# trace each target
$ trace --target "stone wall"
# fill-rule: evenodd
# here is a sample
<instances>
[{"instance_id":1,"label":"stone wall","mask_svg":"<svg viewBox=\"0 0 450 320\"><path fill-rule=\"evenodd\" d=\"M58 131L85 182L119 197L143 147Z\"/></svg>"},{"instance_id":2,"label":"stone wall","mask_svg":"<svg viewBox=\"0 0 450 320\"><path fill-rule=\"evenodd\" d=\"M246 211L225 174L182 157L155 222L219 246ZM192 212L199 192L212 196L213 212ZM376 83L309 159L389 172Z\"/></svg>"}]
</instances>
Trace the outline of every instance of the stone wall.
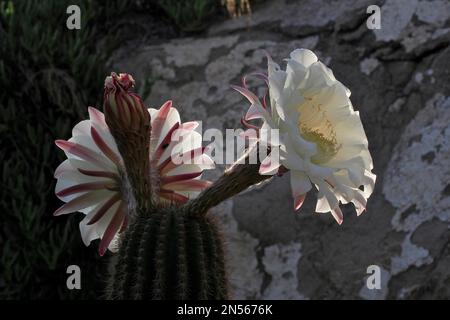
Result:
<instances>
[{"instance_id":1,"label":"stone wall","mask_svg":"<svg viewBox=\"0 0 450 320\"><path fill-rule=\"evenodd\" d=\"M294 49L302 47L314 50L322 61L332 68L337 78L352 90L352 103L359 110L368 138L378 180L375 191L369 201L367 212L358 218L351 207L344 207L344 225L338 226L329 214L314 214L315 196L311 192L299 214L293 211L288 177L276 178L225 203L214 210L223 223L227 243L230 277L235 298L273 299L343 299L450 298L450 257L449 253L450 187L450 2L443 0L330 1L324 0L268 1L255 9L251 18L232 19L212 26L205 36L171 40L163 44L132 43L121 49L113 59L114 70L133 73L138 83L150 83L152 88L146 103L155 108L171 97L185 120L203 120L203 128L240 128L239 120L248 105L239 94L231 90L229 84L239 84L242 74L265 69L265 50L279 63ZM381 18L382 30L371 31L366 28L366 8L370 3L382 6ZM382 290L368 290L365 281L367 266L376 264L382 268ZM262 83L253 82L254 89L263 92ZM209 175L217 178L222 167Z\"/></svg>"}]
</instances>

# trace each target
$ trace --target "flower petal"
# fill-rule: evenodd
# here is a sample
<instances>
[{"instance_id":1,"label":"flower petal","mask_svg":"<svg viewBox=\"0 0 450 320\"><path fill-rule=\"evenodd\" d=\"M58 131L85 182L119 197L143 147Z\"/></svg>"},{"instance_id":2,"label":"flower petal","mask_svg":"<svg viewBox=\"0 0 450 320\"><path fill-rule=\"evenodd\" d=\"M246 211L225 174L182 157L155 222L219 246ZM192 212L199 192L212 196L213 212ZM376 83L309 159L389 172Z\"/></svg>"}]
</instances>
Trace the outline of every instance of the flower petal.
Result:
<instances>
[{"instance_id":1,"label":"flower petal","mask_svg":"<svg viewBox=\"0 0 450 320\"><path fill-rule=\"evenodd\" d=\"M303 204L306 197L306 193L301 195L300 195L295 198L294 199L294 208L297 212L300 209Z\"/></svg>"},{"instance_id":2,"label":"flower petal","mask_svg":"<svg viewBox=\"0 0 450 320\"><path fill-rule=\"evenodd\" d=\"M101 242L100 241L99 252L100 256L103 256L114 237L119 230L125 217L126 211L126 207L124 203L121 203L117 209L114 215L104 233Z\"/></svg>"},{"instance_id":3,"label":"flower petal","mask_svg":"<svg viewBox=\"0 0 450 320\"><path fill-rule=\"evenodd\" d=\"M307 175L300 171L291 171L290 174L290 178L292 194L293 198L296 199L300 196L301 196L307 193L312 187L311 183Z\"/></svg>"},{"instance_id":4,"label":"flower petal","mask_svg":"<svg viewBox=\"0 0 450 320\"><path fill-rule=\"evenodd\" d=\"M332 215L335 219L340 226L343 222L343 214L339 206L338 206L331 210Z\"/></svg>"},{"instance_id":5,"label":"flower petal","mask_svg":"<svg viewBox=\"0 0 450 320\"><path fill-rule=\"evenodd\" d=\"M75 156L96 165L101 168L105 167L110 168L109 164L97 153L91 149L79 144L73 142L62 140L55 140L55 144L66 153L68 157Z\"/></svg>"},{"instance_id":6,"label":"flower petal","mask_svg":"<svg viewBox=\"0 0 450 320\"><path fill-rule=\"evenodd\" d=\"M97 146L115 165L120 166L121 160L119 155L111 149L108 145L103 139L93 125L90 130L90 133L93 140Z\"/></svg>"},{"instance_id":7,"label":"flower petal","mask_svg":"<svg viewBox=\"0 0 450 320\"><path fill-rule=\"evenodd\" d=\"M56 216L70 213L75 212L80 210L94 205L100 202L104 197L106 192L101 190L102 191L94 191L88 192L68 202L55 211L53 215Z\"/></svg>"},{"instance_id":8,"label":"flower petal","mask_svg":"<svg viewBox=\"0 0 450 320\"><path fill-rule=\"evenodd\" d=\"M58 197L62 197L74 194L81 193L94 190L108 189L113 187L115 185L114 183L100 182L91 182L87 183L77 184L59 191L55 193Z\"/></svg>"},{"instance_id":9,"label":"flower petal","mask_svg":"<svg viewBox=\"0 0 450 320\"><path fill-rule=\"evenodd\" d=\"M273 157L272 153L271 153L262 161L259 170L259 174L262 175L273 175L277 173L280 166L281 165L278 159L272 159Z\"/></svg>"},{"instance_id":10,"label":"flower petal","mask_svg":"<svg viewBox=\"0 0 450 320\"><path fill-rule=\"evenodd\" d=\"M290 57L294 60L302 65L306 68L310 67L313 63L317 62L318 60L317 56L310 50L301 48L303 49L297 49L291 52Z\"/></svg>"},{"instance_id":11,"label":"flower petal","mask_svg":"<svg viewBox=\"0 0 450 320\"><path fill-rule=\"evenodd\" d=\"M120 200L120 194L117 193L113 195L97 210L96 209L95 215L88 221L87 225L91 225L99 221L114 204Z\"/></svg>"},{"instance_id":12,"label":"flower petal","mask_svg":"<svg viewBox=\"0 0 450 320\"><path fill-rule=\"evenodd\" d=\"M88 107L88 111L91 122L95 125L97 125L103 128L107 128L107 123L106 125L104 114L100 111L95 108L91 107Z\"/></svg>"}]
</instances>

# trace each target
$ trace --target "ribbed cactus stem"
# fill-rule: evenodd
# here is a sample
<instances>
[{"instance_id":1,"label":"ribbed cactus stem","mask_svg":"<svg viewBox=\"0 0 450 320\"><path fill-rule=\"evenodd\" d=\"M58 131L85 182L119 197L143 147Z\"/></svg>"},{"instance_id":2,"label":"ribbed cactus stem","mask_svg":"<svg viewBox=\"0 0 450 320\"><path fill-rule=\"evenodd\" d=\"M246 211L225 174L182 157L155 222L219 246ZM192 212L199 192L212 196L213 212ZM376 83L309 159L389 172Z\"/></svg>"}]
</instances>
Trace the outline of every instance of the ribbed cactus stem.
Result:
<instances>
[{"instance_id":1,"label":"ribbed cactus stem","mask_svg":"<svg viewBox=\"0 0 450 320\"><path fill-rule=\"evenodd\" d=\"M228 295L224 257L223 246L219 230L213 220L207 216L195 218L182 207L160 207L152 211L137 217L126 232L119 251L119 257L115 265L114 272L111 277L111 283L108 298L117 299L226 299Z\"/></svg>"},{"instance_id":2,"label":"ribbed cactus stem","mask_svg":"<svg viewBox=\"0 0 450 320\"><path fill-rule=\"evenodd\" d=\"M175 215L175 222L177 230L177 236L176 241L178 249L178 263L176 266L176 271L179 276L178 277L177 294L176 299L183 300L187 299L189 295L189 280L190 278L188 272L188 256L186 250L187 245L188 247L187 240L186 231L184 227L185 219L184 215Z\"/></svg>"}]
</instances>

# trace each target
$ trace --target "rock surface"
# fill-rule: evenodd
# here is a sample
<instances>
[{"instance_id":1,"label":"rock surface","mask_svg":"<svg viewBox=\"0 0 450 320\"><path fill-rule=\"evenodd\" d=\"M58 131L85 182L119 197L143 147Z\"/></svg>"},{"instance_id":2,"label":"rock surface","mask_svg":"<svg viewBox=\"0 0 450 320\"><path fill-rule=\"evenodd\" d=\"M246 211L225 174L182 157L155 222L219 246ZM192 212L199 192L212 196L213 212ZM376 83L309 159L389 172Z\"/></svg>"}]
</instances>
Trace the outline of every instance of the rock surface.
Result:
<instances>
[{"instance_id":1,"label":"rock surface","mask_svg":"<svg viewBox=\"0 0 450 320\"><path fill-rule=\"evenodd\" d=\"M255 299L339 299L450 298L450 165L450 3L445 0L428 1L418 0L354 1L303 0L299 1L268 1L255 9L252 16L234 19L215 25L203 37L178 39L162 44L134 44L119 51L113 60L114 70L133 73L138 83L151 83L151 90L146 102L155 108L171 97L181 112L183 120L203 120L203 128L237 128L241 117L248 106L239 94L230 90L229 84L238 84L245 73L264 70L266 50L279 63L295 48L302 47L314 50L322 61L329 65L338 79L351 89L353 105L359 110L368 137L378 179L375 191L370 199L366 213L357 218L351 207L344 207L345 222L339 227L330 215L314 214L315 196L311 192L299 214L293 211L288 177L276 178L221 205L215 211L223 223L227 241L229 269L234 298ZM367 267L371 265L381 266L382 288L371 290L366 288ZM368 30L366 7L377 3L381 8L381 30ZM252 82L250 86L264 94L262 82Z\"/></svg>"}]
</instances>

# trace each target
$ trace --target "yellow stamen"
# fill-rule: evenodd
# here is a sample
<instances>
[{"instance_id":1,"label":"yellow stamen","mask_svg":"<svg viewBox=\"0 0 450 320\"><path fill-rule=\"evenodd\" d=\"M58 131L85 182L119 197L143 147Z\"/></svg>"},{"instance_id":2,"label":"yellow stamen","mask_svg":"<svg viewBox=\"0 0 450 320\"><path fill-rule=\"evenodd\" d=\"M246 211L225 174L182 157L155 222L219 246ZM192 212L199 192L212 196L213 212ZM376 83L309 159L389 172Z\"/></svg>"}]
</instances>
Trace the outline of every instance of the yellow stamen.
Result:
<instances>
[{"instance_id":1,"label":"yellow stamen","mask_svg":"<svg viewBox=\"0 0 450 320\"><path fill-rule=\"evenodd\" d=\"M317 147L317 152L311 159L312 163L320 164L325 163L331 159L338 151L341 146L337 141L335 131L331 122L327 119L325 111L322 110L321 105L314 105L311 98L308 98L304 104L299 108L300 114L298 121L298 126L302 137L311 142L316 143Z\"/></svg>"}]
</instances>

